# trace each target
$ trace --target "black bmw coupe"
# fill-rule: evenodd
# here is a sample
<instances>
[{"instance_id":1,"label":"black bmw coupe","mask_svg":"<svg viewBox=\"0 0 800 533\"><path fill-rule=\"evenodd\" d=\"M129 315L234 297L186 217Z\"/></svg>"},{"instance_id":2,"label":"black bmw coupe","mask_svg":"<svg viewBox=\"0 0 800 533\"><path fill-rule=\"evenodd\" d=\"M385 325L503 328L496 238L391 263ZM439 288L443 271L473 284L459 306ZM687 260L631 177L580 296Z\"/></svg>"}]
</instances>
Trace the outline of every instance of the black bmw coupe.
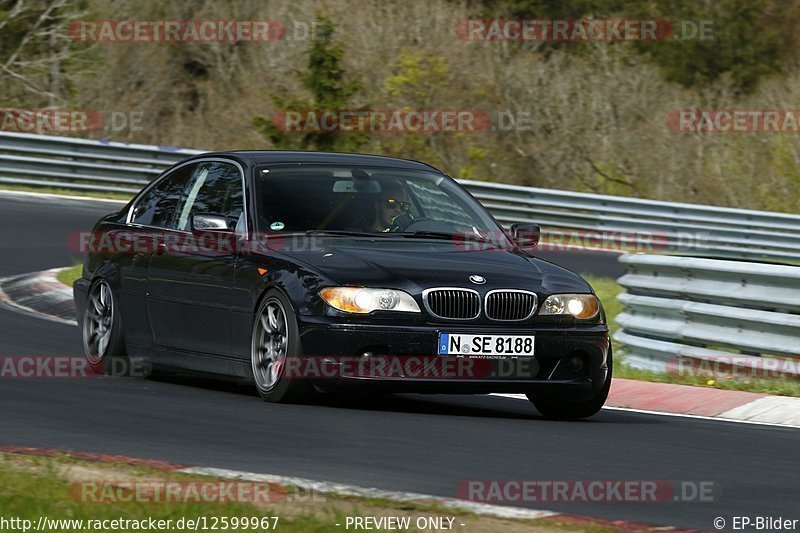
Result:
<instances>
[{"instance_id":1,"label":"black bmw coupe","mask_svg":"<svg viewBox=\"0 0 800 533\"><path fill-rule=\"evenodd\" d=\"M88 363L99 372L116 367L110 362L142 362L154 371L197 371L252 381L263 399L276 402L298 401L313 393L346 390L464 394L525 393L542 415L553 418L585 418L598 412L608 396L612 372L612 353L603 308L590 285L575 273L536 257L539 229L533 224L516 224L507 231L459 184L437 169L420 162L368 155L278 151L238 151L201 154L170 167L118 212L99 219L93 231L82 237L87 253L82 275L73 288Z\"/></svg>"}]
</instances>

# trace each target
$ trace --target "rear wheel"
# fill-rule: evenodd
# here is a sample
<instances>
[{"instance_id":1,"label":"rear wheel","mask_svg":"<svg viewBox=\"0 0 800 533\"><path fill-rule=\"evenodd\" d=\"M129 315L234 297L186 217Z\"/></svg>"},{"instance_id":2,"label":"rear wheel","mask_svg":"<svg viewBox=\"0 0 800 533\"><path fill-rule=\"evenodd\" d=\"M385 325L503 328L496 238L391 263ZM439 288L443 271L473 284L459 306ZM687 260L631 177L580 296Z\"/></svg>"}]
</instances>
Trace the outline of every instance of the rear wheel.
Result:
<instances>
[{"instance_id":1,"label":"rear wheel","mask_svg":"<svg viewBox=\"0 0 800 533\"><path fill-rule=\"evenodd\" d=\"M300 355L301 351L298 329L294 311L288 299L280 291L273 289L266 293L256 313L252 332L251 353L251 366L257 390L263 400L273 402L299 402L308 396L313 388L300 376L288 377L285 372L287 357Z\"/></svg>"},{"instance_id":2,"label":"rear wheel","mask_svg":"<svg viewBox=\"0 0 800 533\"><path fill-rule=\"evenodd\" d=\"M592 416L599 412L605 403L608 396L612 379L613 359L610 345L607 360L608 369L605 383L592 397L586 400L578 401L550 396L526 394L528 398L542 415L547 419L569 420L587 418Z\"/></svg>"},{"instance_id":3,"label":"rear wheel","mask_svg":"<svg viewBox=\"0 0 800 533\"><path fill-rule=\"evenodd\" d=\"M129 367L122 332L122 324L118 301L111 287L107 281L101 278L95 281L90 288L87 299L82 322L82 329L84 349L90 371L98 374L117 375L127 375Z\"/></svg>"}]
</instances>

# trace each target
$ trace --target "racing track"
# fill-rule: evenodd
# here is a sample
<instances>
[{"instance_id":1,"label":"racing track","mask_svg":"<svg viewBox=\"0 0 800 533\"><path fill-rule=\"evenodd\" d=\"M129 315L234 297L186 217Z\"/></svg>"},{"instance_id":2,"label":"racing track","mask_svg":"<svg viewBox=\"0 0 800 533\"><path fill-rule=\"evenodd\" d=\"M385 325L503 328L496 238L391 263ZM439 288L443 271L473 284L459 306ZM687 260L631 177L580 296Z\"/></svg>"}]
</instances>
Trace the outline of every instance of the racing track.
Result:
<instances>
[{"instance_id":1,"label":"racing track","mask_svg":"<svg viewBox=\"0 0 800 533\"><path fill-rule=\"evenodd\" d=\"M526 401L490 396L460 397L392 396L383 400L327 397L312 405L278 405L262 403L250 389L197 379L161 381L127 378L101 378L85 380L0 380L0 444L61 448L90 452L121 454L187 464L287 475L362 486L454 497L457 484L464 479L596 480L712 480L721 487L721 498L713 503L599 504L530 504L531 507L599 517L711 530L714 517L740 515L798 518L796 478L800 430L606 410L587 422L545 422ZM0 277L69 264L73 261L65 245L68 232L88 229L98 215L114 209L108 204L0 195ZM0 307L0 355L73 355L82 353L78 328L22 315Z\"/></svg>"}]
</instances>

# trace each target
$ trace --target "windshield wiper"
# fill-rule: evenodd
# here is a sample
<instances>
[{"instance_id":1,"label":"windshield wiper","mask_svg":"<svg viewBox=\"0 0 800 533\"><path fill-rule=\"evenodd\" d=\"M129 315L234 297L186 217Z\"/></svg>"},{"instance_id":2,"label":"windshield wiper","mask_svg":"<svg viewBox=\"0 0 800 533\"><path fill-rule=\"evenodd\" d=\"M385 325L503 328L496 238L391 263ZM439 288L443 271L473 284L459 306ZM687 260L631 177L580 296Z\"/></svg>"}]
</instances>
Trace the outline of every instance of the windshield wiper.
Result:
<instances>
[{"instance_id":1,"label":"windshield wiper","mask_svg":"<svg viewBox=\"0 0 800 533\"><path fill-rule=\"evenodd\" d=\"M304 232L307 235L319 235L342 236L367 237L377 237L375 236L383 237L391 235L393 234L389 233L365 232L359 231L337 230L308 230Z\"/></svg>"},{"instance_id":2,"label":"windshield wiper","mask_svg":"<svg viewBox=\"0 0 800 533\"><path fill-rule=\"evenodd\" d=\"M484 238L473 233L455 233L435 231L417 231L413 232L403 232L391 233L394 235L409 237L421 237L452 240L466 240L495 245L499 248L504 246L499 242Z\"/></svg>"}]
</instances>

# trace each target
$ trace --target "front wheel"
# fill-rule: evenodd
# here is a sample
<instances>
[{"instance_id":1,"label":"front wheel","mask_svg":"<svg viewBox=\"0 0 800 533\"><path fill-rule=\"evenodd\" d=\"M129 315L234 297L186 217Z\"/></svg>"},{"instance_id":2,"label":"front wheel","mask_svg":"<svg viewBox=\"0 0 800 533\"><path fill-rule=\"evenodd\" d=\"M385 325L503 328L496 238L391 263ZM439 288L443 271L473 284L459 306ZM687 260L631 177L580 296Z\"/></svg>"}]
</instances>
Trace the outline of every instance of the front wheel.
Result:
<instances>
[{"instance_id":1,"label":"front wheel","mask_svg":"<svg viewBox=\"0 0 800 533\"><path fill-rule=\"evenodd\" d=\"M279 291L274 289L267 292L257 310L252 331L251 354L251 363L253 375L257 390L262 399L271 402L300 402L311 392L311 386L303 380L302 376L286 376L286 358L299 355L301 351L297 322L290 301Z\"/></svg>"},{"instance_id":2,"label":"front wheel","mask_svg":"<svg viewBox=\"0 0 800 533\"><path fill-rule=\"evenodd\" d=\"M129 366L122 334L122 323L118 301L109 283L100 277L91 285L82 319L82 332L84 349L89 369L94 373L112 375L128 375Z\"/></svg>"},{"instance_id":3,"label":"front wheel","mask_svg":"<svg viewBox=\"0 0 800 533\"><path fill-rule=\"evenodd\" d=\"M598 413L605 403L609 393L612 379L613 359L611 348L609 345L607 360L608 369L605 382L601 388L590 398L586 400L578 401L548 396L526 394L528 398L539 412L546 418L560 420L570 420L588 418Z\"/></svg>"}]
</instances>

